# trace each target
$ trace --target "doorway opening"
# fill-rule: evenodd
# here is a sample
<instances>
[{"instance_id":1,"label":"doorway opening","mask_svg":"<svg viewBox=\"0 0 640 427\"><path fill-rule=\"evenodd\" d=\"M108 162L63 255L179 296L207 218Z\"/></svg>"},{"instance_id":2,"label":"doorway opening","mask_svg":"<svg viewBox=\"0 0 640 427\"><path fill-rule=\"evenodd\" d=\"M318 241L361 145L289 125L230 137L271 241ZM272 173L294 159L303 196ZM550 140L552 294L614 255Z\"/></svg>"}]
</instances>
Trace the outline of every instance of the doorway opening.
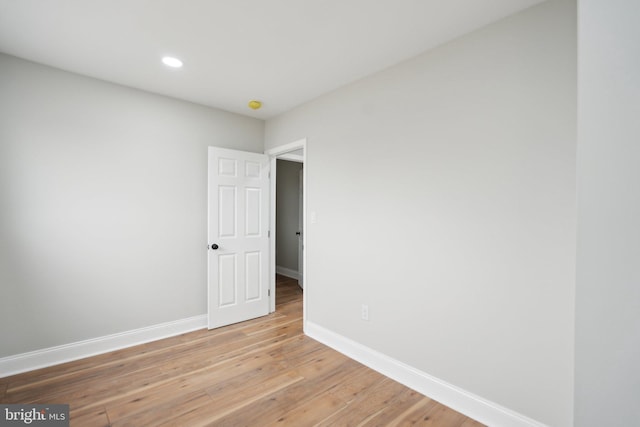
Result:
<instances>
[{"instance_id":1,"label":"doorway opening","mask_svg":"<svg viewBox=\"0 0 640 427\"><path fill-rule=\"evenodd\" d=\"M296 161L277 159L276 196L276 274L295 280L302 289L303 285L301 272L302 268L302 241L303 223L302 205L303 191L302 182L303 164Z\"/></svg>"},{"instance_id":2,"label":"doorway opening","mask_svg":"<svg viewBox=\"0 0 640 427\"><path fill-rule=\"evenodd\" d=\"M274 148L266 152L270 159L271 180L270 203L270 232L271 236L270 245L270 285L271 293L270 312L276 311L276 273L285 274L280 276L281 280L289 278L298 281L300 287L305 289L303 296L303 324L306 324L306 315L307 285L305 245L306 214L306 169L305 165L306 155L306 139L302 139L292 143ZM287 205L287 212L280 212L281 219L279 228L278 223L278 190L277 186L279 172L289 178L287 193L284 202L294 200L298 206ZM292 188L292 183L298 186L297 192ZM298 179L292 179L296 173ZM280 257L276 256L280 248ZM286 265L278 265L278 261ZM281 208L283 202L281 196ZM297 269L293 268L295 263ZM293 232L293 236L288 235Z\"/></svg>"}]
</instances>

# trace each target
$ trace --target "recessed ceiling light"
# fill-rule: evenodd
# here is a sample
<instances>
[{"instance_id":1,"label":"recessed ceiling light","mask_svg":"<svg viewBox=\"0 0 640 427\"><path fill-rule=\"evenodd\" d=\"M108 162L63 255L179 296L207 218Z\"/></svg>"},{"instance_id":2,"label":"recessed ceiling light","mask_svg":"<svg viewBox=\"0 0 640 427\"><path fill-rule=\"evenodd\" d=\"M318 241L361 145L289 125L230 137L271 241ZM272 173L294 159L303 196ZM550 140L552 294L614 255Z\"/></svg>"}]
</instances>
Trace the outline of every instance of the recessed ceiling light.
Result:
<instances>
[{"instance_id":1,"label":"recessed ceiling light","mask_svg":"<svg viewBox=\"0 0 640 427\"><path fill-rule=\"evenodd\" d=\"M183 66L183 65L182 61L178 59L173 57L166 56L162 58L162 62L166 65L173 68L179 68Z\"/></svg>"}]
</instances>

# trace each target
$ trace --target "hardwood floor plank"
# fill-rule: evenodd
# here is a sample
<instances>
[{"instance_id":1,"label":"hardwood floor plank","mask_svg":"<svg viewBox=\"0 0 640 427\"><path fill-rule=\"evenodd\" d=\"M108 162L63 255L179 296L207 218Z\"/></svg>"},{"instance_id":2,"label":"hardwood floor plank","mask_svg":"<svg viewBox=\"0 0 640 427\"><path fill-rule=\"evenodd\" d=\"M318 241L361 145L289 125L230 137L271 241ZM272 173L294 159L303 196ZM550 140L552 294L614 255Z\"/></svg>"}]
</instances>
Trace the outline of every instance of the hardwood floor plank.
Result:
<instances>
[{"instance_id":1,"label":"hardwood floor plank","mask_svg":"<svg viewBox=\"0 0 640 427\"><path fill-rule=\"evenodd\" d=\"M479 422L467 417L463 423L462 423L461 427L484 427L484 425Z\"/></svg>"},{"instance_id":2,"label":"hardwood floor plank","mask_svg":"<svg viewBox=\"0 0 640 427\"><path fill-rule=\"evenodd\" d=\"M440 404L433 405L421 414L417 413L413 416L418 416L421 421L421 425L428 427L460 427L465 420L467 418L459 413L448 408Z\"/></svg>"},{"instance_id":3,"label":"hardwood floor plank","mask_svg":"<svg viewBox=\"0 0 640 427\"><path fill-rule=\"evenodd\" d=\"M316 341L303 335L299 335L288 340L281 345L268 350L268 354L274 357L279 357L288 361L292 365L299 364L301 359L306 360L307 358L314 357L314 353L329 353L328 347L318 346Z\"/></svg>"},{"instance_id":4,"label":"hardwood floor plank","mask_svg":"<svg viewBox=\"0 0 640 427\"><path fill-rule=\"evenodd\" d=\"M267 337L260 337L264 339L245 339L239 340L232 346L225 346L223 351L217 350L210 352L196 352L188 357L182 358L177 358L166 362L162 367L163 371L176 375L189 374L198 371L207 370L213 367L223 367L229 364L237 358L249 357L255 354L264 353L266 349L276 348L291 339L295 339L295 337L290 337L285 333L281 334Z\"/></svg>"},{"instance_id":5,"label":"hardwood floor plank","mask_svg":"<svg viewBox=\"0 0 640 427\"><path fill-rule=\"evenodd\" d=\"M209 349L213 346L217 346L240 338L244 335L236 331L229 331L227 335L203 336L186 343L182 342L182 337L175 337L162 340L164 344L160 346L149 343L131 348L110 353L114 359L104 361L104 355L95 356L96 360L93 365L90 361L93 357L15 376L11 382L10 389L11 393L16 393L25 389L34 388L43 388L51 384L59 383L82 382L89 382L96 378L107 374L111 377L126 376L139 369L139 361L143 360L145 365L157 364L169 358L177 358L183 350L192 355L200 348ZM131 353L134 348L135 353Z\"/></svg>"},{"instance_id":6,"label":"hardwood floor plank","mask_svg":"<svg viewBox=\"0 0 640 427\"><path fill-rule=\"evenodd\" d=\"M270 356L266 355L254 354L247 354L237 359L231 359L222 361L215 364L186 372L182 372L178 375L165 374L154 377L144 379L140 378L135 378L133 382L127 379L122 379L125 383L121 384L115 383L111 383L115 388L115 392L106 392L103 390L95 390L89 395L93 397L92 402L82 402L85 406L90 407L96 405L110 405L123 399L128 399L134 396L147 393L152 393L155 388L167 385L177 387L193 389L195 387L203 387L207 382L208 374L223 376L232 371L224 368L238 364L243 365L243 369L248 369L252 366L262 364ZM81 397L76 400L82 401Z\"/></svg>"},{"instance_id":7,"label":"hardwood floor plank","mask_svg":"<svg viewBox=\"0 0 640 427\"><path fill-rule=\"evenodd\" d=\"M71 426L263 426L401 426L478 427L482 425L360 364L304 335L302 328L302 291L296 280L277 276L277 311L264 317L213 330L201 330L81 360L0 379L0 403L66 403L70 405Z\"/></svg>"},{"instance_id":8,"label":"hardwood floor plank","mask_svg":"<svg viewBox=\"0 0 640 427\"><path fill-rule=\"evenodd\" d=\"M358 426L363 425L381 415L386 407L395 404L397 400L401 400L403 395L411 393L411 390L388 378L381 377L365 391L350 401L344 410L329 417L318 425L324 427L329 427L337 425L346 426Z\"/></svg>"},{"instance_id":9,"label":"hardwood floor plank","mask_svg":"<svg viewBox=\"0 0 640 427\"><path fill-rule=\"evenodd\" d=\"M78 410L70 410L70 424L74 426L93 427L110 427L111 424L104 407L97 407L88 410L84 409Z\"/></svg>"},{"instance_id":10,"label":"hardwood floor plank","mask_svg":"<svg viewBox=\"0 0 640 427\"><path fill-rule=\"evenodd\" d=\"M318 396L326 394L330 390L338 386L348 373L345 368L354 362L343 357L323 358L312 361L296 370L303 375L304 380L265 396L261 399L253 402L250 411L236 411L218 420L219 425L234 425L251 426L266 425L277 422L285 414L296 409L297 407Z\"/></svg>"},{"instance_id":11,"label":"hardwood floor plank","mask_svg":"<svg viewBox=\"0 0 640 427\"><path fill-rule=\"evenodd\" d=\"M409 413L409 409L423 400L426 399L432 404L437 406L437 402L433 401L414 391L407 388L404 388L396 394L388 399L378 412L376 412L374 416L370 417L364 422L357 425L362 426L371 427L376 426L385 427L393 423L401 423L404 417Z\"/></svg>"},{"instance_id":12,"label":"hardwood floor plank","mask_svg":"<svg viewBox=\"0 0 640 427\"><path fill-rule=\"evenodd\" d=\"M98 406L108 397L125 393L129 391L148 386L151 378L155 381L169 378L167 374L163 375L162 370L156 366L132 372L128 376L108 377L102 377L90 382L84 381L50 384L37 390L36 394L30 389L14 393L9 390L7 394L7 400L13 403L61 403L74 402L80 406Z\"/></svg>"},{"instance_id":13,"label":"hardwood floor plank","mask_svg":"<svg viewBox=\"0 0 640 427\"><path fill-rule=\"evenodd\" d=\"M342 411L347 405L344 401L330 395L326 396L319 395L300 405L296 405L293 409L283 414L276 420L270 423L265 423L264 426L300 426L300 420L304 420L306 424L311 426L323 421L331 414Z\"/></svg>"},{"instance_id":14,"label":"hardwood floor plank","mask_svg":"<svg viewBox=\"0 0 640 427\"><path fill-rule=\"evenodd\" d=\"M119 399L113 399L106 403L106 410L111 421L116 422L141 412L153 410L155 408L167 405L173 406L179 401L183 400L188 403L195 397L206 395L202 387L194 386L184 379L181 380L138 392L127 396L123 396ZM207 401L211 400L207 396Z\"/></svg>"},{"instance_id":15,"label":"hardwood floor plank","mask_svg":"<svg viewBox=\"0 0 640 427\"><path fill-rule=\"evenodd\" d=\"M301 325L302 317L293 317L286 321L284 321L281 319L274 319L269 322L265 322L259 325L254 326L245 328L241 331L245 334L249 336L260 334L273 331L288 325L293 325L297 326Z\"/></svg>"},{"instance_id":16,"label":"hardwood floor plank","mask_svg":"<svg viewBox=\"0 0 640 427\"><path fill-rule=\"evenodd\" d=\"M111 427L122 427L129 426L133 427L144 426L156 426L168 420L174 421L182 419L185 414L198 410L200 408L211 405L211 400L208 394L202 391L178 395L170 399L156 399L157 405L133 406L127 406L125 405L111 409L107 407L107 413L111 422Z\"/></svg>"},{"instance_id":17,"label":"hardwood floor plank","mask_svg":"<svg viewBox=\"0 0 640 427\"><path fill-rule=\"evenodd\" d=\"M303 380L303 378L288 372L279 375L274 378L272 382L265 382L260 388L240 397L235 393L228 393L223 399L185 414L178 419L173 419L163 423L158 424L158 426L188 426L193 427L215 425L236 426L251 424L244 424L235 416L228 418L229 414L243 413L246 407L251 406L251 411L255 410L255 402L261 400L266 396L287 388Z\"/></svg>"},{"instance_id":18,"label":"hardwood floor plank","mask_svg":"<svg viewBox=\"0 0 640 427\"><path fill-rule=\"evenodd\" d=\"M436 404L434 401L425 397L422 397L416 402L401 413L395 416L395 419L387 423L387 427L401 427L410 426L422 423L428 419L428 413Z\"/></svg>"},{"instance_id":19,"label":"hardwood floor plank","mask_svg":"<svg viewBox=\"0 0 640 427\"><path fill-rule=\"evenodd\" d=\"M371 389L385 380L390 381L387 377L362 365L354 369L361 371L353 380L339 388L332 390L330 393L348 403L360 402L363 399L368 399L367 395Z\"/></svg>"}]
</instances>

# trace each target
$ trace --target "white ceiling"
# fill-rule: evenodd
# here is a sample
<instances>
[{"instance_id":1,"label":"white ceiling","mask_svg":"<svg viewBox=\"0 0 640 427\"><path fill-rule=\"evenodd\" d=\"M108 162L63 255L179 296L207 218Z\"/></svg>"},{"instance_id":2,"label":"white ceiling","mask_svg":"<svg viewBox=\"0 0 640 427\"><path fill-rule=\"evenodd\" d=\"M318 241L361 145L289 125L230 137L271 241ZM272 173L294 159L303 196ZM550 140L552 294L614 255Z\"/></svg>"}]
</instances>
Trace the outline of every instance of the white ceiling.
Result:
<instances>
[{"instance_id":1,"label":"white ceiling","mask_svg":"<svg viewBox=\"0 0 640 427\"><path fill-rule=\"evenodd\" d=\"M125 85L263 119L272 117L334 89L397 63L543 0L0 0L0 51L6 53L66 70ZM172 55L184 60L184 68L177 70L169 69L159 61L163 55ZM252 99L262 100L263 108L257 111L248 110L247 102Z\"/></svg>"}]
</instances>

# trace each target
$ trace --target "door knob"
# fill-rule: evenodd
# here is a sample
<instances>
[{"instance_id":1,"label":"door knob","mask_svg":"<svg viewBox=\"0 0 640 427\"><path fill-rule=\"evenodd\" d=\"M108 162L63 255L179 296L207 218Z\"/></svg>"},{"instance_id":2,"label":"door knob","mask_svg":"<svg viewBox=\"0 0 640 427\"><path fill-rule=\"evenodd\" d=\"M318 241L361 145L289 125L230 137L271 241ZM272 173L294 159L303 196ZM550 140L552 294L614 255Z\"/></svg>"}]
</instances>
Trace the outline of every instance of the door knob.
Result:
<instances>
[{"instance_id":1,"label":"door knob","mask_svg":"<svg viewBox=\"0 0 640 427\"><path fill-rule=\"evenodd\" d=\"M218 245L214 243L214 244L211 245L211 249L213 250L217 250L219 247Z\"/></svg>"}]
</instances>

